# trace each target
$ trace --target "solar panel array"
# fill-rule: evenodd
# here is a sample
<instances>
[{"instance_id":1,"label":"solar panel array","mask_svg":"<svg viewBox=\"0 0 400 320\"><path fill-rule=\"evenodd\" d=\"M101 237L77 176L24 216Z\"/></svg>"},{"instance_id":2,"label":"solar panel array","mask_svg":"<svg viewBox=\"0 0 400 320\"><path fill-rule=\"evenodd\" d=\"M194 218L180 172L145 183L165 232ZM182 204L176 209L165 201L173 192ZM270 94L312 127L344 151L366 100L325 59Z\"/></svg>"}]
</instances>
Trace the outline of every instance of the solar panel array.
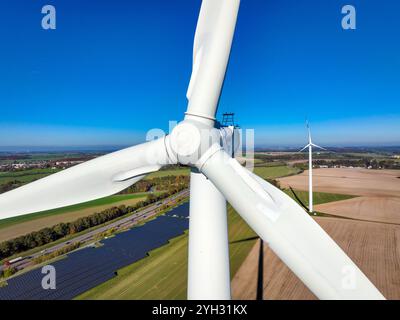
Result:
<instances>
[{"instance_id":1,"label":"solar panel array","mask_svg":"<svg viewBox=\"0 0 400 320\"><path fill-rule=\"evenodd\" d=\"M181 205L166 213L167 216L184 218L188 218L189 216L189 202L185 202L185 203Z\"/></svg>"},{"instance_id":2,"label":"solar panel array","mask_svg":"<svg viewBox=\"0 0 400 320\"><path fill-rule=\"evenodd\" d=\"M90 247L79 250L70 254L65 258L50 264L56 269L56 289L43 289L41 284L45 274L41 274L41 268L34 270L8 280L8 285L0 289L0 300L7 300L21 299L28 300L68 300L114 277L117 270L146 257L148 252L165 244L171 239L183 233L188 227L189 204L186 203L147 223L142 226L134 228L102 241L104 245L98 248Z\"/></svg>"}]
</instances>

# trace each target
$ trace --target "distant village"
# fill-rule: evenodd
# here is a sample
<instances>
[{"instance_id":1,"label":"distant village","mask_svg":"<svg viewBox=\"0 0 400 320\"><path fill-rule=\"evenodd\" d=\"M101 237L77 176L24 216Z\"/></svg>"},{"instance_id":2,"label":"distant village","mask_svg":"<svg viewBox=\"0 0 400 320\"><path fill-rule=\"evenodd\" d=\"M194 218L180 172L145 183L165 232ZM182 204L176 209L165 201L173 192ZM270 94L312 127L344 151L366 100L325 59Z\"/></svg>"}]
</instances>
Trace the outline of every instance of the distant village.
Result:
<instances>
[{"instance_id":1,"label":"distant village","mask_svg":"<svg viewBox=\"0 0 400 320\"><path fill-rule=\"evenodd\" d=\"M53 159L37 160L33 161L30 159L21 159L10 161L4 161L2 164L0 161L0 172L7 172L20 171L34 169L49 169L58 170L65 169L84 162L90 160L96 156L90 155L86 155L81 157L60 159Z\"/></svg>"},{"instance_id":2,"label":"distant village","mask_svg":"<svg viewBox=\"0 0 400 320\"><path fill-rule=\"evenodd\" d=\"M16 163L4 164L0 165L0 171L15 171L33 169L65 169L80 163L84 162L83 160L71 161L50 161L46 160L48 161L32 162L20 162Z\"/></svg>"}]
</instances>

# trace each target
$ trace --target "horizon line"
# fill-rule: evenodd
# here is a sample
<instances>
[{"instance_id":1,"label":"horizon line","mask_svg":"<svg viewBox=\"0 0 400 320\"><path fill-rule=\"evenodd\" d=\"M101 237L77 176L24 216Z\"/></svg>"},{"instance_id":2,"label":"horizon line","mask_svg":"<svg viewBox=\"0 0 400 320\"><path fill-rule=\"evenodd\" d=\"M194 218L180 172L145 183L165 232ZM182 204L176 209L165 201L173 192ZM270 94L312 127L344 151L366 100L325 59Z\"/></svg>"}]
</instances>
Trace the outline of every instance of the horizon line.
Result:
<instances>
[{"instance_id":1,"label":"horizon line","mask_svg":"<svg viewBox=\"0 0 400 320\"><path fill-rule=\"evenodd\" d=\"M71 151L69 152L78 151L82 152L85 151L115 151L130 147L135 145L116 144L104 145L99 145L93 144L95 145L32 145L20 146L18 145L0 146L0 153L11 152L25 153L34 152L64 152ZM352 144L346 145L336 144L338 145L330 144L327 147L335 149L357 149L366 148L373 149L371 148L386 149L400 149L400 143L396 144ZM299 144L287 145L265 145L259 144L254 147L254 152L261 151L285 150L289 151L294 149L296 150L304 145Z\"/></svg>"}]
</instances>

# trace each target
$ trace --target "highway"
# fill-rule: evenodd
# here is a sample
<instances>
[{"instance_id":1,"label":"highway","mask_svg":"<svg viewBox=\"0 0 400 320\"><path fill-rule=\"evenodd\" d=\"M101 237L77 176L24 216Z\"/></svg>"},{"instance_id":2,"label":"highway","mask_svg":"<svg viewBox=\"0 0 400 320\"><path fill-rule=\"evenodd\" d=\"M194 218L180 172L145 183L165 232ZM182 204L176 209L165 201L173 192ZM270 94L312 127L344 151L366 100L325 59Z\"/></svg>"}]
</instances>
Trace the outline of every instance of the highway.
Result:
<instances>
[{"instance_id":1,"label":"highway","mask_svg":"<svg viewBox=\"0 0 400 320\"><path fill-rule=\"evenodd\" d=\"M35 258L48 254L61 249L66 246L71 245L78 242L82 243L94 240L96 236L109 230L114 228L119 229L131 227L140 222L157 214L156 209L165 204L168 204L179 198L184 198L189 196L189 190L186 189L168 198L161 200L155 204L151 205L133 213L121 219L78 236L72 239L69 239L44 250L25 257L21 260L12 264L16 269L21 270L32 265ZM0 270L1 271L3 267L1 265Z\"/></svg>"}]
</instances>

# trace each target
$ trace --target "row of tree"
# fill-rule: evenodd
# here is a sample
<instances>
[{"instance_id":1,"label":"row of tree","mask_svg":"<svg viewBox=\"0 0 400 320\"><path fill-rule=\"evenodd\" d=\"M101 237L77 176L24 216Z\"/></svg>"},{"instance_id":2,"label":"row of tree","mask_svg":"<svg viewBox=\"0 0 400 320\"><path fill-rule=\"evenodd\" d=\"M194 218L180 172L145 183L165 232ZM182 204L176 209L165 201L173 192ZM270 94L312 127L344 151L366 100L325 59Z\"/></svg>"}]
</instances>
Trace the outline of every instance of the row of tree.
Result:
<instances>
[{"instance_id":1,"label":"row of tree","mask_svg":"<svg viewBox=\"0 0 400 320\"><path fill-rule=\"evenodd\" d=\"M179 175L175 176L171 175L172 176L165 176L142 180L129 187L121 192L121 194L125 194L142 192L157 191L161 191L170 189L172 187L179 187L183 185L188 186L189 184L189 176Z\"/></svg>"},{"instance_id":2,"label":"row of tree","mask_svg":"<svg viewBox=\"0 0 400 320\"><path fill-rule=\"evenodd\" d=\"M18 270L16 268L12 267L7 267L9 268L6 268L2 271L0 273L0 279L3 278L7 278L11 276L17 272ZM0 286L1 288L1 283Z\"/></svg>"},{"instance_id":3,"label":"row of tree","mask_svg":"<svg viewBox=\"0 0 400 320\"><path fill-rule=\"evenodd\" d=\"M69 245L55 251L51 252L51 253L39 256L34 259L34 263L39 264L44 262L45 261L50 260L57 257L68 253L80 247L81 245L81 243L80 242L76 242Z\"/></svg>"},{"instance_id":4,"label":"row of tree","mask_svg":"<svg viewBox=\"0 0 400 320\"><path fill-rule=\"evenodd\" d=\"M186 188L185 184L180 186L174 186L170 188L165 192L159 195L150 194L146 200L138 202L133 206L123 206L109 208L85 217L80 218L72 222L66 223L60 223L51 227L46 228L9 240L0 243L0 260L36 247L47 244L72 234L80 232L92 227L97 226L125 215L134 212L139 209L168 197Z\"/></svg>"},{"instance_id":5,"label":"row of tree","mask_svg":"<svg viewBox=\"0 0 400 320\"><path fill-rule=\"evenodd\" d=\"M0 194L11 190L16 188L22 185L23 183L21 181L17 180L12 180L0 185Z\"/></svg>"}]
</instances>

